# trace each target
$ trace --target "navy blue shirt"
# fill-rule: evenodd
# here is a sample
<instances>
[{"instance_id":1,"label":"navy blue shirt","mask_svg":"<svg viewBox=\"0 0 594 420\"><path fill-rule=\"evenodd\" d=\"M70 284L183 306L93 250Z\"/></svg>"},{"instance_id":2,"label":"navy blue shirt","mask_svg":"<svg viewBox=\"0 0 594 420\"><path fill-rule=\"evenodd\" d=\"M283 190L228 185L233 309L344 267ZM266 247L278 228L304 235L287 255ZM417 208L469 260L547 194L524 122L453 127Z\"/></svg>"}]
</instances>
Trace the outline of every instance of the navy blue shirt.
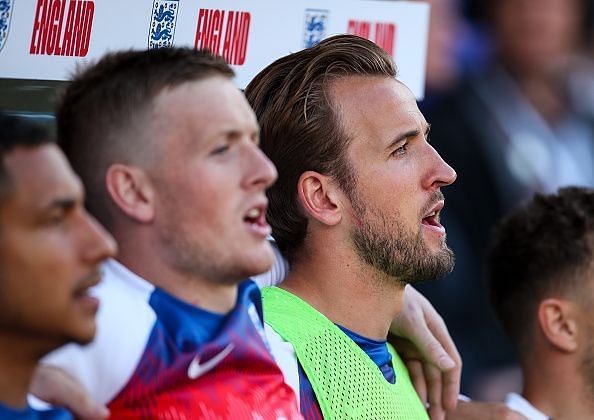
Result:
<instances>
[{"instance_id":1,"label":"navy blue shirt","mask_svg":"<svg viewBox=\"0 0 594 420\"><path fill-rule=\"evenodd\" d=\"M46 410L36 410L28 406L20 409L16 409L0 404L0 419L23 420L72 420L73 418L71 414L67 411L65 409L57 408Z\"/></svg>"}]
</instances>

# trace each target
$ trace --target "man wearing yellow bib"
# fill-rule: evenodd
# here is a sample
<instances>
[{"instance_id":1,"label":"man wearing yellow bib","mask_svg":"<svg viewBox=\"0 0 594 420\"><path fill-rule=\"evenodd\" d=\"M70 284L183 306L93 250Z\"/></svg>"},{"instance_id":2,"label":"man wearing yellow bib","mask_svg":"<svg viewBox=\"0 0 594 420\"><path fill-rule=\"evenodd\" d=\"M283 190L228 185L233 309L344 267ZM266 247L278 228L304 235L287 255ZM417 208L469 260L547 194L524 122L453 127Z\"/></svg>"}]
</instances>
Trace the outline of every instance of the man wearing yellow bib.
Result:
<instances>
[{"instance_id":1,"label":"man wearing yellow bib","mask_svg":"<svg viewBox=\"0 0 594 420\"><path fill-rule=\"evenodd\" d=\"M330 38L311 48L281 58L262 71L245 90L261 126L261 147L278 168L279 178L267 193L270 201L268 219L279 248L290 264L290 273L280 286L263 289L265 323L294 351L301 410L306 419L424 419L429 417L414 389L406 368L395 351L386 342L390 324L403 307L406 284L442 277L453 269L454 255L446 244L445 230L439 221L444 202L441 188L454 182L456 175L428 142L429 125L420 112L411 91L395 78L396 69L391 56L371 42L354 36L344 35Z\"/></svg>"}]
</instances>

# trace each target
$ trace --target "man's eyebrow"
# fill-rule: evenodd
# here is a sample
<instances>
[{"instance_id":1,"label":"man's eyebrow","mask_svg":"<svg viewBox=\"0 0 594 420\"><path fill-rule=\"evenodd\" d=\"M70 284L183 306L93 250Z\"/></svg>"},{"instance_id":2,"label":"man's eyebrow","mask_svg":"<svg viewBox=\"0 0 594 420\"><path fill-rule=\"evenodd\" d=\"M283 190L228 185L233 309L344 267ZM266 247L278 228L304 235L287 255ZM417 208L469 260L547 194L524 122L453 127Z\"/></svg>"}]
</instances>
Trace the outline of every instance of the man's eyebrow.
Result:
<instances>
[{"instance_id":1,"label":"man's eyebrow","mask_svg":"<svg viewBox=\"0 0 594 420\"><path fill-rule=\"evenodd\" d=\"M387 149L389 150L393 148L399 143L404 140L408 138L417 136L421 133L419 129L414 129L416 130L411 130L404 133L398 136L390 142L386 148ZM431 128L431 124L427 123L427 125L424 132L424 136L427 138L429 134Z\"/></svg>"},{"instance_id":2,"label":"man's eyebrow","mask_svg":"<svg viewBox=\"0 0 594 420\"><path fill-rule=\"evenodd\" d=\"M390 142L386 148L386 149L390 149L394 148L397 144L404 140L408 138L417 136L420 134L420 130L416 129L417 130L411 130L399 135Z\"/></svg>"},{"instance_id":3,"label":"man's eyebrow","mask_svg":"<svg viewBox=\"0 0 594 420\"><path fill-rule=\"evenodd\" d=\"M57 209L69 210L76 207L78 200L73 197L59 197L50 201L43 209L45 211L51 211Z\"/></svg>"},{"instance_id":4,"label":"man's eyebrow","mask_svg":"<svg viewBox=\"0 0 594 420\"><path fill-rule=\"evenodd\" d=\"M245 132L244 130L236 128L231 128L223 127L214 134L217 136L234 139L242 136ZM259 127L249 131L250 136L260 136L260 131Z\"/></svg>"}]
</instances>

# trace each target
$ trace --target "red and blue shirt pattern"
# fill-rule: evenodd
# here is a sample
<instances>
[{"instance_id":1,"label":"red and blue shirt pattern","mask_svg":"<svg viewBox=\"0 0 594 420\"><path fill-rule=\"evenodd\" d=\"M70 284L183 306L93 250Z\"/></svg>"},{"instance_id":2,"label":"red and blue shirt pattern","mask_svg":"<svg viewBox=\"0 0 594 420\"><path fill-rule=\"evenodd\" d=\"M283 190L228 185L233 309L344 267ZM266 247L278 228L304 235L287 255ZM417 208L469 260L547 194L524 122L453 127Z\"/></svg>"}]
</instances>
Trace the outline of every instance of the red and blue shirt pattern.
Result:
<instances>
[{"instance_id":1,"label":"red and blue shirt pattern","mask_svg":"<svg viewBox=\"0 0 594 420\"><path fill-rule=\"evenodd\" d=\"M284 381L283 375L270 353L263 329L260 290L254 282L246 281L239 286L237 304L229 314L224 315L212 313L186 303L152 285L144 289L143 300L146 304L138 306L138 295L135 300L138 317L144 317L145 321L138 321L139 328L146 328L146 343L134 349L136 363L123 378L110 377L121 373L95 369L92 374L76 375L86 368L92 369L94 361L105 367L109 366L108 354L116 358L115 352L106 346L115 346L127 340L121 325L115 325L117 318L111 317L112 333L106 332L105 318L97 327L103 332L96 347L80 361L74 362L80 355L72 355L73 349L69 348L62 357L54 358L53 363L64 367L77 377L84 377L84 383L93 391L94 386L101 390L99 382L121 384L101 393L114 418L217 419L301 419L294 393ZM130 273L122 266L112 260L107 282L132 280L138 282L140 278ZM120 322L125 323L135 317L134 308L118 308L123 317ZM110 299L109 284L96 292L100 299ZM131 307L134 299L121 299L122 287L118 291L123 306L129 300ZM68 369L69 360L78 365ZM117 310L112 306L106 310L113 312ZM139 288L130 287L130 292Z\"/></svg>"}]
</instances>

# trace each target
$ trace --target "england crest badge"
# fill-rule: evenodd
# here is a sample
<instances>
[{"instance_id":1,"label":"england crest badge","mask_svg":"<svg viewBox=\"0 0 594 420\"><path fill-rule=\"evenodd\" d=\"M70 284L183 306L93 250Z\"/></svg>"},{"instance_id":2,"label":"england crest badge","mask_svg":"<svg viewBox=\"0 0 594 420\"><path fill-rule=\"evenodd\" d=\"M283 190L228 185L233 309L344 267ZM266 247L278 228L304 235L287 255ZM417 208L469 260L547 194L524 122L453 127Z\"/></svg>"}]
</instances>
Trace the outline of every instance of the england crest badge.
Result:
<instances>
[{"instance_id":1,"label":"england crest badge","mask_svg":"<svg viewBox=\"0 0 594 420\"><path fill-rule=\"evenodd\" d=\"M148 49L171 47L173 44L175 32L175 28L179 6L179 0L154 0L148 38Z\"/></svg>"},{"instance_id":2,"label":"england crest badge","mask_svg":"<svg viewBox=\"0 0 594 420\"><path fill-rule=\"evenodd\" d=\"M309 48L314 46L324 39L326 36L326 31L329 15L329 10L313 9L306 9L305 14L305 20L304 24L305 28L304 33L304 42L303 44L304 48Z\"/></svg>"},{"instance_id":3,"label":"england crest badge","mask_svg":"<svg viewBox=\"0 0 594 420\"><path fill-rule=\"evenodd\" d=\"M0 0L0 51L2 50L7 40L10 27L11 16L12 0Z\"/></svg>"}]
</instances>

